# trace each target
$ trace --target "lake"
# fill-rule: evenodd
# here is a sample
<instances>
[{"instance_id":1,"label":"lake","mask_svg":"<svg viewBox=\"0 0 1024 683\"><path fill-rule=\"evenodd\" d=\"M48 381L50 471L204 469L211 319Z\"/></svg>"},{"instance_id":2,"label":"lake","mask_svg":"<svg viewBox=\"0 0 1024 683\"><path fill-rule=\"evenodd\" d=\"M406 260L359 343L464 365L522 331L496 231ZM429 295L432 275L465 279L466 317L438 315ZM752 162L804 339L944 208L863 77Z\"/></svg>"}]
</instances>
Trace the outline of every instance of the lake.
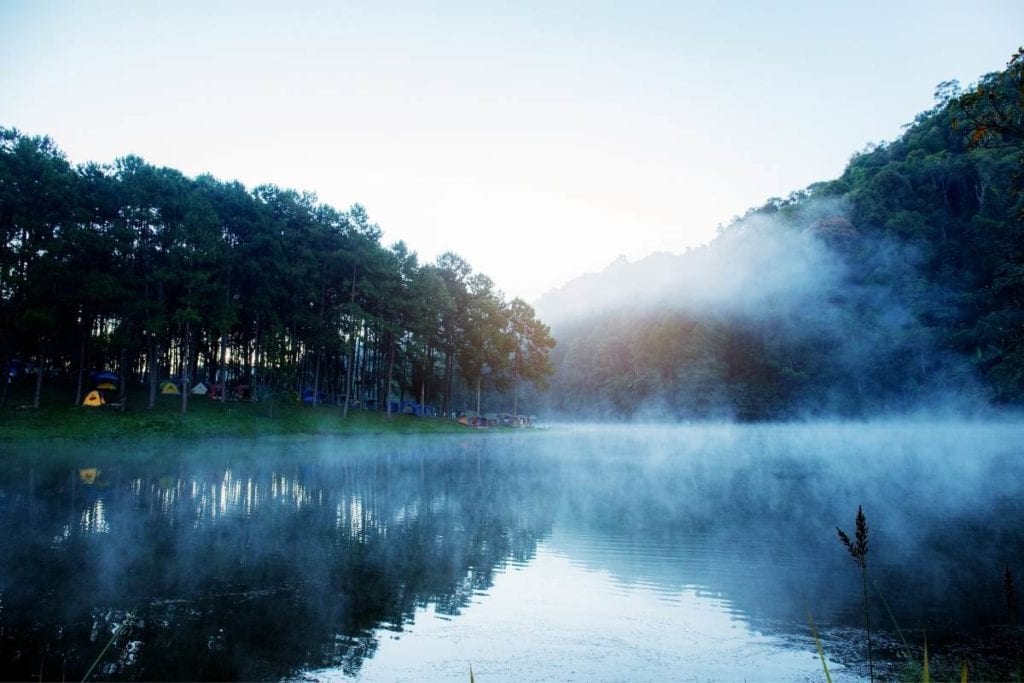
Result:
<instances>
[{"instance_id":1,"label":"lake","mask_svg":"<svg viewBox=\"0 0 1024 683\"><path fill-rule=\"evenodd\" d=\"M814 615L833 680L863 680L868 676L860 570L837 539L836 525L853 535L857 505L863 505L869 527L868 584L876 670L890 677L908 668L904 647L918 658L926 630L933 667L959 673L960 662L989 675L1010 670L1016 631L1009 626L1003 569L1024 578L1024 424L921 423L704 426L561 427L522 433L471 433L456 436L148 442L1 444L0 497L0 677L27 680L227 680L468 680L471 666L476 680L824 680L807 613Z\"/></svg>"}]
</instances>

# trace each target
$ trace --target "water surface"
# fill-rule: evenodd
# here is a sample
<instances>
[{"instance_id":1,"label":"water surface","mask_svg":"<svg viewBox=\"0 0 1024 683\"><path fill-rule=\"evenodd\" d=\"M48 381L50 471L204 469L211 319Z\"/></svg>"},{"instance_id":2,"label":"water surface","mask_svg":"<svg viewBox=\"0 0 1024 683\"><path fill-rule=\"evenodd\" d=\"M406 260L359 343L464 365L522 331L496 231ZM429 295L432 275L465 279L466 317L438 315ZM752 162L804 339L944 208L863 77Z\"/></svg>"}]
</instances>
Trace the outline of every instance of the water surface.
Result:
<instances>
[{"instance_id":1,"label":"water surface","mask_svg":"<svg viewBox=\"0 0 1024 683\"><path fill-rule=\"evenodd\" d=\"M5 466L0 473L3 551L0 568L0 668L7 679L81 679L94 663L91 679L465 680L471 664L478 680L819 680L823 676L805 616L810 609L821 629L831 670L838 681L865 677L860 574L835 537L837 524L852 533L857 505L863 505L870 525L871 617L882 633L877 655L890 673L900 667L892 621L881 603L880 590L910 641L927 629L935 649L992 637L1006 622L1002 572L1021 558L1023 428L1014 424L927 424L555 429L543 433L356 439L297 439L126 444L2 446Z\"/></svg>"}]
</instances>

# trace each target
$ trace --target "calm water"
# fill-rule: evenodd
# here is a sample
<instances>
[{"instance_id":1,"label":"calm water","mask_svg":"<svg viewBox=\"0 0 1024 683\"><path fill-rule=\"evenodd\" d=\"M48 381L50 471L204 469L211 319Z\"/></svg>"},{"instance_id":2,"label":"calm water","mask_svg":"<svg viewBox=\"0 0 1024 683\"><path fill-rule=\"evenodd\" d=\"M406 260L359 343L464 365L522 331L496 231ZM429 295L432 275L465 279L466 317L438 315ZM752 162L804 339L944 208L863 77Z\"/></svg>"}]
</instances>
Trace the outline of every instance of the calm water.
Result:
<instances>
[{"instance_id":1,"label":"calm water","mask_svg":"<svg viewBox=\"0 0 1024 683\"><path fill-rule=\"evenodd\" d=\"M996 643L1006 629L1003 566L1024 570L1024 425L919 424L575 429L433 438L228 441L136 446L123 443L0 448L0 673L11 680L80 680L96 661L91 679L467 680L470 664L478 680L821 680L823 676L805 616L809 608L820 628L834 680L864 678L860 572L836 539L836 525L852 533L857 505L862 503L869 521L872 619L882 632L877 654L889 673L900 667L891 620L881 603L880 589L912 646L926 627L934 658L985 657L997 662L1000 654L952 649L973 641Z\"/></svg>"}]
</instances>

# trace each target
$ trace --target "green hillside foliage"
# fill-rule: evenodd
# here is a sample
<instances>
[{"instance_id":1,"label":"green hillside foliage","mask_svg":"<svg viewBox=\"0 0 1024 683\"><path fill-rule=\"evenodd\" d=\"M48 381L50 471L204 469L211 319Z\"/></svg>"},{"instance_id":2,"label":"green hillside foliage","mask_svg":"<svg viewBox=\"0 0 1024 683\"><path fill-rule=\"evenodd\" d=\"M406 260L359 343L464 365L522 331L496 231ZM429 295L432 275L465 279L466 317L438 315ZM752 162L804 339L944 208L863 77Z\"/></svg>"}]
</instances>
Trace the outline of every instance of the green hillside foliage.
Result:
<instances>
[{"instance_id":1,"label":"green hillside foliage","mask_svg":"<svg viewBox=\"0 0 1024 683\"><path fill-rule=\"evenodd\" d=\"M892 411L1008 405L1024 403L1024 72L1024 58L1018 53L1004 72L988 76L964 94L954 82L940 85L935 108L916 117L897 141L872 146L853 156L841 177L766 203L726 227L708 247L676 257L673 277L651 290L650 300L611 301L580 315L552 319L558 339L550 408L567 414L616 417L727 417L765 419L821 415L860 416ZM643 279L644 260L630 271L616 263L613 288L602 289L601 277L586 281L590 291L630 292L630 278ZM735 290L716 296L713 291L735 285Z\"/></svg>"}]
</instances>

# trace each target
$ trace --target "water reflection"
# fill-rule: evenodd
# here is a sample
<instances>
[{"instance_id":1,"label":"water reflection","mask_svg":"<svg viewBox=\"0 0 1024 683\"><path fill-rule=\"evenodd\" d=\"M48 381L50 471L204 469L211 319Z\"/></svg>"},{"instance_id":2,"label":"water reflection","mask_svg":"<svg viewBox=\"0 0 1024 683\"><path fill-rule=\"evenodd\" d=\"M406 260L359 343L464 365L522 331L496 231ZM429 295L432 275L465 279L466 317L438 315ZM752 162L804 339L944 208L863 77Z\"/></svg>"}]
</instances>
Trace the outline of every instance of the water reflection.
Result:
<instances>
[{"instance_id":1,"label":"water reflection","mask_svg":"<svg viewBox=\"0 0 1024 683\"><path fill-rule=\"evenodd\" d=\"M537 540L551 529L551 506L517 503L544 493L546 484L529 468L482 453L483 443L436 442L427 449L379 442L354 448L351 443L286 445L258 459L249 454L205 452L202 457L110 459L91 482L80 478L78 467L13 466L0 483L7 508L2 530L7 544L2 575L5 676L25 678L42 668L79 678L130 610L140 616L131 639L117 646L133 648L129 659L112 658L100 674L112 678L171 678L262 679L282 676L308 665L335 666L352 672L377 649L377 628L401 630L423 604L454 615L513 558L532 558Z\"/></svg>"},{"instance_id":2,"label":"water reflection","mask_svg":"<svg viewBox=\"0 0 1024 683\"><path fill-rule=\"evenodd\" d=\"M71 450L8 455L11 465L0 472L0 529L6 545L0 563L0 669L7 678L80 678L117 630L118 637L94 679L260 679L290 677L461 678L469 661L498 678L602 679L694 676L709 678L814 676L818 670L803 611L811 607L831 646L829 655L857 668L862 661L850 629L860 623L859 576L833 535L836 524L850 527L857 504L864 504L872 529L871 570L909 632L926 624L931 638L999 623L1001 568L1024 548L1019 524L1024 484L1019 476L1021 430L1013 426L921 430L810 426L799 428L608 430L463 439L224 442L201 447L149 447L121 456L97 447L85 462Z\"/></svg>"}]
</instances>

